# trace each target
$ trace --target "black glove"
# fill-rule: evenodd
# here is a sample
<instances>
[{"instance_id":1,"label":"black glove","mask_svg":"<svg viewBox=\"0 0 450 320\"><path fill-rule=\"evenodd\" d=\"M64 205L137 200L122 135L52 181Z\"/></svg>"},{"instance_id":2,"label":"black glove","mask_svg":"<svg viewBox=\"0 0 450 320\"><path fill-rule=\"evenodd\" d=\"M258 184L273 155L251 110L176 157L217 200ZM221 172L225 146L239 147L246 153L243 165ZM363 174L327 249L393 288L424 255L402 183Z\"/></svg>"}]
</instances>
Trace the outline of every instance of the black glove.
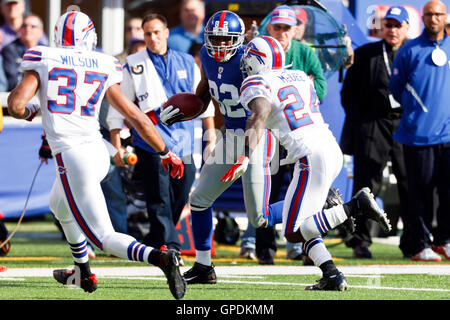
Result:
<instances>
[{"instance_id":1,"label":"black glove","mask_svg":"<svg viewBox=\"0 0 450 320\"><path fill-rule=\"evenodd\" d=\"M41 158L48 159L53 158L52 153L50 147L48 143L45 135L43 135L41 136L42 140L42 144L39 150L39 155Z\"/></svg>"}]
</instances>

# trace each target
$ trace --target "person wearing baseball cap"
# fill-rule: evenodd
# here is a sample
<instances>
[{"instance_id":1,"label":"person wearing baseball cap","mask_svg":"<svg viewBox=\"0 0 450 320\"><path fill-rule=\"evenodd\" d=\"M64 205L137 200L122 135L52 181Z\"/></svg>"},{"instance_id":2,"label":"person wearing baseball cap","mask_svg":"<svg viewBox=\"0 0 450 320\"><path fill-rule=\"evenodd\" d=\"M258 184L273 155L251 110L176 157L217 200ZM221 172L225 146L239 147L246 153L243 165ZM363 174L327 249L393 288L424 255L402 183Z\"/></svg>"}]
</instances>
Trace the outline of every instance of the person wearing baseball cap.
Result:
<instances>
[{"instance_id":1,"label":"person wearing baseball cap","mask_svg":"<svg viewBox=\"0 0 450 320\"><path fill-rule=\"evenodd\" d=\"M399 211L391 213L390 219L397 221L400 216L404 222L408 212L408 189L405 164L402 144L392 138L399 125L403 107L393 97L388 86L394 59L401 46L406 42L409 28L409 17L407 12L403 7L393 6L387 10L386 14L381 21L381 34L383 38L378 41L369 43L357 48L354 53L354 63L347 71L341 91L341 102L346 114L341 140L341 147L345 154L353 155L354 172L353 179L353 190L357 190L358 186L368 186L376 197L380 194L382 183L383 171L390 157L393 164L393 173L396 178L399 197ZM372 243L372 236L370 232L370 226L367 219L357 217L355 231L345 242L347 246L353 249L353 257L360 259L372 259L372 254L369 248ZM409 231L405 227L400 247L405 257L413 254L408 236Z\"/></svg>"},{"instance_id":2,"label":"person wearing baseball cap","mask_svg":"<svg viewBox=\"0 0 450 320\"><path fill-rule=\"evenodd\" d=\"M409 24L409 15L407 11L404 7L400 6L394 6L390 7L385 16L383 20L392 19L396 20L397 22L401 23L405 22Z\"/></svg>"},{"instance_id":3,"label":"person wearing baseball cap","mask_svg":"<svg viewBox=\"0 0 450 320\"><path fill-rule=\"evenodd\" d=\"M404 7L400 6L391 6L387 12L382 22L383 38L385 42L392 47L394 51L397 51L406 39L406 34L409 29L409 16L407 11Z\"/></svg>"}]
</instances>

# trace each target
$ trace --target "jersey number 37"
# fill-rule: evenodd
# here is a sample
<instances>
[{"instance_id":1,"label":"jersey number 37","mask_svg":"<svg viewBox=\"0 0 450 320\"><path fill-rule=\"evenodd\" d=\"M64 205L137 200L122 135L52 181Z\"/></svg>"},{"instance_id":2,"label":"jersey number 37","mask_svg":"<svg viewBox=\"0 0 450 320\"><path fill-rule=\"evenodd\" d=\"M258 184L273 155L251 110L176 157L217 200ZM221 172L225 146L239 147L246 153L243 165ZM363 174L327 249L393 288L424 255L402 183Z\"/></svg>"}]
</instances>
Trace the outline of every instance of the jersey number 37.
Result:
<instances>
[{"instance_id":1,"label":"jersey number 37","mask_svg":"<svg viewBox=\"0 0 450 320\"><path fill-rule=\"evenodd\" d=\"M56 95L61 98L57 100L48 100L48 110L53 113L70 114L75 111L77 104L77 97L91 97L86 101L80 101L81 107L81 116L95 116L95 107L103 91L105 83L108 78L107 74L90 71L84 71L82 75L77 74L77 73L74 69L55 68L49 72L49 96L53 98L55 93L51 90L57 90ZM59 86L51 86L52 81L58 82ZM77 90L83 90L82 94L78 93ZM60 81L60 79L66 79L66 81Z\"/></svg>"}]
</instances>

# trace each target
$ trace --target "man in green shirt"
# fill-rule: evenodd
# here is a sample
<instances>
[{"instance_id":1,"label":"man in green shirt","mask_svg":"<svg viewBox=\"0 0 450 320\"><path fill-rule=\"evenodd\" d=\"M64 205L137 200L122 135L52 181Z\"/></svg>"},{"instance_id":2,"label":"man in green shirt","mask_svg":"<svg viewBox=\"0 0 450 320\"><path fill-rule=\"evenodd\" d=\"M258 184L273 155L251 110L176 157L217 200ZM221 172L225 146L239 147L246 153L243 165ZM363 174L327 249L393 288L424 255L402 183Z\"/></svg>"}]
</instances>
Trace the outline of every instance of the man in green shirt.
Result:
<instances>
[{"instance_id":1,"label":"man in green shirt","mask_svg":"<svg viewBox=\"0 0 450 320\"><path fill-rule=\"evenodd\" d=\"M281 5L272 11L272 17L270 21L267 25L267 30L270 36L274 38L280 42L286 54L286 65L290 69L302 70L313 79L316 92L321 102L327 93L327 86L320 60L310 46L294 39L297 32L297 18L293 9L289 6L285 5Z\"/></svg>"}]
</instances>

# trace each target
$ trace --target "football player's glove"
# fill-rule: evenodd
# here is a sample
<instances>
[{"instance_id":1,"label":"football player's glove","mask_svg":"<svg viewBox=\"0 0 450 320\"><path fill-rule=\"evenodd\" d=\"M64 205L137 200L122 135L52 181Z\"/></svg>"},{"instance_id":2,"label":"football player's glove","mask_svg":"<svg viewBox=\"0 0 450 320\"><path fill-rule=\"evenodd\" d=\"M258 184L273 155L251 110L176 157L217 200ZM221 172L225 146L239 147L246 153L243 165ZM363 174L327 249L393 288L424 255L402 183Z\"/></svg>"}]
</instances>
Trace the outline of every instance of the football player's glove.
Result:
<instances>
[{"instance_id":1,"label":"football player's glove","mask_svg":"<svg viewBox=\"0 0 450 320\"><path fill-rule=\"evenodd\" d=\"M170 105L160 111L160 118L161 122L167 126L169 126L176 122L180 121L184 116L185 115L181 112L180 112L179 108L175 108L171 105Z\"/></svg>"},{"instance_id":2,"label":"football player's glove","mask_svg":"<svg viewBox=\"0 0 450 320\"><path fill-rule=\"evenodd\" d=\"M168 152L164 154L160 154L161 162L165 171L170 171L170 177L175 178L179 179L183 177L184 172L184 165L181 159L177 156L170 150L168 150Z\"/></svg>"},{"instance_id":3,"label":"football player's glove","mask_svg":"<svg viewBox=\"0 0 450 320\"><path fill-rule=\"evenodd\" d=\"M41 138L42 138L42 142L41 146L39 150L39 157L44 159L48 159L53 158L51 150L45 135L42 135Z\"/></svg>"},{"instance_id":4,"label":"football player's glove","mask_svg":"<svg viewBox=\"0 0 450 320\"><path fill-rule=\"evenodd\" d=\"M236 163L231 166L231 167L224 175L221 179L222 182L229 182L229 181L233 182L239 178L242 174L244 174L247 169L249 161L249 158L246 156L241 156L237 159Z\"/></svg>"}]
</instances>

